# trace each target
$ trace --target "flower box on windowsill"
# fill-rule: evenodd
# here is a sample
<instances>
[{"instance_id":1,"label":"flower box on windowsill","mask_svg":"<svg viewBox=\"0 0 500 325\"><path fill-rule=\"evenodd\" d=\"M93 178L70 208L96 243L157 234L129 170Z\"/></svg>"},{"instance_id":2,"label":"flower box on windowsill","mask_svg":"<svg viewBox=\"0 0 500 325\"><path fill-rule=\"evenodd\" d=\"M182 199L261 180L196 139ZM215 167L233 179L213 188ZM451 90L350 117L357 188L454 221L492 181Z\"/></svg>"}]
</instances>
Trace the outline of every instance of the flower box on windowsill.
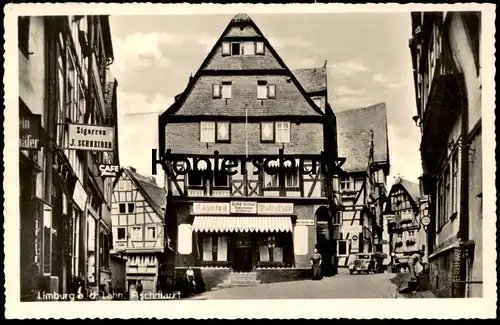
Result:
<instances>
[{"instance_id":1,"label":"flower box on windowsill","mask_svg":"<svg viewBox=\"0 0 500 325\"><path fill-rule=\"evenodd\" d=\"M356 196L356 195L358 191L354 190L342 190L341 193L342 196L350 197L355 196Z\"/></svg>"}]
</instances>

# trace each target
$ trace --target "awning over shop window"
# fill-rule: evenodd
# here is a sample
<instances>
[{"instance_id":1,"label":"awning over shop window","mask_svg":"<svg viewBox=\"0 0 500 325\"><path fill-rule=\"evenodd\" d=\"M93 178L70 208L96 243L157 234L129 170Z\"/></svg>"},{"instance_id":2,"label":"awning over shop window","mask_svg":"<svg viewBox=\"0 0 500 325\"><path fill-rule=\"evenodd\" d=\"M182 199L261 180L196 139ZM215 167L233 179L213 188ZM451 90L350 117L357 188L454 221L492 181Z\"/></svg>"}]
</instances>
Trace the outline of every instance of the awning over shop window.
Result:
<instances>
[{"instance_id":1,"label":"awning over shop window","mask_svg":"<svg viewBox=\"0 0 500 325\"><path fill-rule=\"evenodd\" d=\"M195 216L193 224L193 231L200 232L291 232L292 230L291 216L208 216Z\"/></svg>"}]
</instances>

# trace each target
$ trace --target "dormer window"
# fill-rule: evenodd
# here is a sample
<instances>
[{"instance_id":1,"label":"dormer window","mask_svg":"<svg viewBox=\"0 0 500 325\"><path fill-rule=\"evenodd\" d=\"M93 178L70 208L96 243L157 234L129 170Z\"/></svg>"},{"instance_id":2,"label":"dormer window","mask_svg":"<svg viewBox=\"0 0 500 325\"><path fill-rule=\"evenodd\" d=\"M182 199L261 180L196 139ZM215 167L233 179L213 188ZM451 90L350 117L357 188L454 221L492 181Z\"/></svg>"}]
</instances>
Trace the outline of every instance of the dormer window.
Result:
<instances>
[{"instance_id":1,"label":"dormer window","mask_svg":"<svg viewBox=\"0 0 500 325\"><path fill-rule=\"evenodd\" d=\"M256 54L263 55L265 53L264 42L260 41L258 42L256 42L256 48L255 50Z\"/></svg>"},{"instance_id":2,"label":"dormer window","mask_svg":"<svg viewBox=\"0 0 500 325\"><path fill-rule=\"evenodd\" d=\"M256 42L254 41L230 42L224 41L226 42L222 42L222 56L229 56L252 55L263 55L265 50L264 49L264 43L261 41Z\"/></svg>"},{"instance_id":3,"label":"dormer window","mask_svg":"<svg viewBox=\"0 0 500 325\"><path fill-rule=\"evenodd\" d=\"M230 82L223 82L220 84L213 84L212 87L212 95L214 99L227 99L231 98L232 92L232 83Z\"/></svg>"},{"instance_id":4,"label":"dormer window","mask_svg":"<svg viewBox=\"0 0 500 325\"><path fill-rule=\"evenodd\" d=\"M231 55L241 55L241 47L242 49L241 43L237 42L233 42L235 43L231 43Z\"/></svg>"}]
</instances>

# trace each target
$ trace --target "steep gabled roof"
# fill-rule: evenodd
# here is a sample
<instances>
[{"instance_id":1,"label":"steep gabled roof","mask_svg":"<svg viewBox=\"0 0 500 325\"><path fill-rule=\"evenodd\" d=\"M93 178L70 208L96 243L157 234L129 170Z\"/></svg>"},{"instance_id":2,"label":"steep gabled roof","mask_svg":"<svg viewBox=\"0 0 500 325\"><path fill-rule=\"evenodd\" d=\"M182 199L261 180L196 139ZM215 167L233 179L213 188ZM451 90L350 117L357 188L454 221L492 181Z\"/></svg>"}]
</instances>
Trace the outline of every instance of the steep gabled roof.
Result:
<instances>
[{"instance_id":1,"label":"steep gabled roof","mask_svg":"<svg viewBox=\"0 0 500 325\"><path fill-rule=\"evenodd\" d=\"M407 180L401 177L397 177L396 181L395 181L393 186L399 184L405 189L410 196L414 202L418 204L419 201L421 196L420 193L420 188L419 184Z\"/></svg>"},{"instance_id":2,"label":"steep gabled roof","mask_svg":"<svg viewBox=\"0 0 500 325\"><path fill-rule=\"evenodd\" d=\"M145 198L159 216L163 219L164 213L162 209L166 203L166 191L162 188L156 185L152 179L142 175L134 171L129 168L123 168L123 170L134 182Z\"/></svg>"},{"instance_id":3,"label":"steep gabled roof","mask_svg":"<svg viewBox=\"0 0 500 325\"><path fill-rule=\"evenodd\" d=\"M339 156L348 158L342 169L348 172L358 170L349 170L350 166L355 169L362 166L366 169L368 165L369 151L369 146L365 148L363 137L368 136L373 129L374 155L374 162L377 164L384 164L389 166L389 157L386 108L385 103L380 103L369 107L347 110L336 113L338 141L339 147ZM366 154L360 154L363 149L366 149ZM362 137L358 139L355 137Z\"/></svg>"},{"instance_id":4,"label":"steep gabled roof","mask_svg":"<svg viewBox=\"0 0 500 325\"><path fill-rule=\"evenodd\" d=\"M292 70L292 72L295 76L299 82L304 88L307 93L313 93L325 91L327 90L327 70L325 66L320 68L304 69L300 69Z\"/></svg>"},{"instance_id":5,"label":"steep gabled roof","mask_svg":"<svg viewBox=\"0 0 500 325\"><path fill-rule=\"evenodd\" d=\"M283 71L287 73L293 83L298 89L311 108L311 110L315 112L317 116L323 116L324 114L307 94L306 90L304 88L299 82L296 77L286 65L268 41L255 23L247 14L241 13L235 15L225 29L209 53L205 58L203 62L193 78L191 78L186 88L182 93L178 95L174 103L161 114L159 119L160 129L165 118L170 115L174 115L182 106L202 74L203 71L220 46L225 36L233 25L238 24L248 24L261 36L265 46L283 68Z\"/></svg>"},{"instance_id":6,"label":"steep gabled roof","mask_svg":"<svg viewBox=\"0 0 500 325\"><path fill-rule=\"evenodd\" d=\"M370 138L368 133L364 132L350 132L348 133L338 133L337 138L339 157L347 158L341 169L348 172L360 172L367 171L368 167L368 162L370 151Z\"/></svg>"}]
</instances>

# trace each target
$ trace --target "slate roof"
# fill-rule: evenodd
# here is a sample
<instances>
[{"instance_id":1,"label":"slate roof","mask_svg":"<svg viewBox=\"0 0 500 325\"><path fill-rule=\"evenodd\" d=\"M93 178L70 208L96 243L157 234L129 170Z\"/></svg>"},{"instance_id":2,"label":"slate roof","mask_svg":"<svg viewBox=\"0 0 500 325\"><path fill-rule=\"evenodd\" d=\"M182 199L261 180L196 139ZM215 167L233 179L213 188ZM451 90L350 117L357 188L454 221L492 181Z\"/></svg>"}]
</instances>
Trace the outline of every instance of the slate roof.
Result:
<instances>
[{"instance_id":1,"label":"slate roof","mask_svg":"<svg viewBox=\"0 0 500 325\"><path fill-rule=\"evenodd\" d=\"M144 176L136 172L129 168L124 168L124 170L129 176L136 184L136 185L145 197L145 198L153 208L158 215L163 219L164 215L162 208L164 208L166 203L166 192L163 188L158 186L152 178Z\"/></svg>"},{"instance_id":2,"label":"slate roof","mask_svg":"<svg viewBox=\"0 0 500 325\"><path fill-rule=\"evenodd\" d=\"M342 169L348 172L355 172L364 170L368 167L370 130L373 130L374 152L374 162L389 165L389 157L386 108L385 103L380 103L368 107L348 110L335 113L337 122L338 146L338 152L340 157L346 157L346 161Z\"/></svg>"},{"instance_id":3,"label":"slate roof","mask_svg":"<svg viewBox=\"0 0 500 325\"><path fill-rule=\"evenodd\" d=\"M292 70L292 72L295 76L299 82L304 88L307 93L319 92L327 90L327 72L326 67L320 67L322 68L302 69Z\"/></svg>"}]
</instances>

